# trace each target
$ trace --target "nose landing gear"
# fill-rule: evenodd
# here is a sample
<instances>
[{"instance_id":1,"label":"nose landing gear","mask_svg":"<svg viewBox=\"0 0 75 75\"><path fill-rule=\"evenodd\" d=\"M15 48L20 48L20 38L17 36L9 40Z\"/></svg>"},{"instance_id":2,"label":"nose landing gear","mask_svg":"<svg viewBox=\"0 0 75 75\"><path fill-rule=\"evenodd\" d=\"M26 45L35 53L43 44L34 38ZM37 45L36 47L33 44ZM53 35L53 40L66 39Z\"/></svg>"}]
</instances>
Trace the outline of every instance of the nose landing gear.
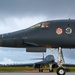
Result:
<instances>
[{"instance_id":1,"label":"nose landing gear","mask_svg":"<svg viewBox=\"0 0 75 75\"><path fill-rule=\"evenodd\" d=\"M64 60L62 49L60 46L58 49L58 64L57 75L65 75L66 72L63 66Z\"/></svg>"}]
</instances>

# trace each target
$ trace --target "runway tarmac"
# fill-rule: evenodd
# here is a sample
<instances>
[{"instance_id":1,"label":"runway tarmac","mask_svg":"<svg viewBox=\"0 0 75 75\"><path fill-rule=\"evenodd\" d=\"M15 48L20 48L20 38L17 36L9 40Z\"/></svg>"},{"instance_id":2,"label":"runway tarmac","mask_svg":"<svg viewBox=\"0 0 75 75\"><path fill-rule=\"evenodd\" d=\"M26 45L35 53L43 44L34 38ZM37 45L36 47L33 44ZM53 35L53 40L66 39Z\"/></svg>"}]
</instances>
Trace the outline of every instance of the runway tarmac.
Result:
<instances>
[{"instance_id":1,"label":"runway tarmac","mask_svg":"<svg viewBox=\"0 0 75 75\"><path fill-rule=\"evenodd\" d=\"M0 75L58 75L55 73L0 73ZM66 75L75 75L75 73L66 73Z\"/></svg>"}]
</instances>

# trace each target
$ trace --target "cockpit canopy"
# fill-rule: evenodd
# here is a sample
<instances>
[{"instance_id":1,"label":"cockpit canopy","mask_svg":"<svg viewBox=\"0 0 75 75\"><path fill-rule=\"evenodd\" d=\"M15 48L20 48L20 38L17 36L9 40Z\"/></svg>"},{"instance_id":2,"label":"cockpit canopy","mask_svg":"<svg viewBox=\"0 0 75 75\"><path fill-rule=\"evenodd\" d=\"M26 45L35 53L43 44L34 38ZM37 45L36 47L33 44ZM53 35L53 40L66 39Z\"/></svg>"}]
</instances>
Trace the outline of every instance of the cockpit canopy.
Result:
<instances>
[{"instance_id":1,"label":"cockpit canopy","mask_svg":"<svg viewBox=\"0 0 75 75\"><path fill-rule=\"evenodd\" d=\"M49 22L41 22L43 23L39 23L30 27L31 28L40 28L38 27L44 28L48 28L50 24Z\"/></svg>"}]
</instances>

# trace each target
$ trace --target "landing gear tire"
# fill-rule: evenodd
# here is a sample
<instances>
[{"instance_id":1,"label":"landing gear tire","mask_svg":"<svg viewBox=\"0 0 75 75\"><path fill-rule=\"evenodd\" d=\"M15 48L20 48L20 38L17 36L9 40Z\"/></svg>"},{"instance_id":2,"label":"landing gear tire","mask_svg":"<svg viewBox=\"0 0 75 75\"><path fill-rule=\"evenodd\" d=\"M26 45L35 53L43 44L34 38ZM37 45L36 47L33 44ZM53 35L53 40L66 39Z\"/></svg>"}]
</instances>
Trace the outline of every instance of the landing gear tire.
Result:
<instances>
[{"instance_id":1,"label":"landing gear tire","mask_svg":"<svg viewBox=\"0 0 75 75\"><path fill-rule=\"evenodd\" d=\"M57 69L57 75L65 75L65 73L66 73L64 68L61 67Z\"/></svg>"},{"instance_id":2,"label":"landing gear tire","mask_svg":"<svg viewBox=\"0 0 75 75\"><path fill-rule=\"evenodd\" d=\"M39 72L43 72L43 69L39 69Z\"/></svg>"},{"instance_id":3,"label":"landing gear tire","mask_svg":"<svg viewBox=\"0 0 75 75\"><path fill-rule=\"evenodd\" d=\"M51 71L49 68L49 72L53 72L53 68Z\"/></svg>"}]
</instances>

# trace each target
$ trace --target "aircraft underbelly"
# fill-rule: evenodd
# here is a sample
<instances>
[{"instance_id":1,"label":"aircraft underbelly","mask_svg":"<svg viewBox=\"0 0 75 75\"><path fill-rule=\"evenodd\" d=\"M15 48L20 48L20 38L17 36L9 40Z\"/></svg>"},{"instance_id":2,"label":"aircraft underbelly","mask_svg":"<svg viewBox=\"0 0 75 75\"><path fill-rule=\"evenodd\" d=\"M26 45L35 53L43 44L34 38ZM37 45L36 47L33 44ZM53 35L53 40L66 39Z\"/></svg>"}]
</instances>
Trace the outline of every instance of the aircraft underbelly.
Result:
<instances>
[{"instance_id":1,"label":"aircraft underbelly","mask_svg":"<svg viewBox=\"0 0 75 75\"><path fill-rule=\"evenodd\" d=\"M49 43L51 46L60 47L65 47L63 48L67 47L65 48L71 47L75 47L75 39L72 35L72 37L66 36L63 37L63 36L60 37L52 38L52 40L50 39Z\"/></svg>"}]
</instances>

